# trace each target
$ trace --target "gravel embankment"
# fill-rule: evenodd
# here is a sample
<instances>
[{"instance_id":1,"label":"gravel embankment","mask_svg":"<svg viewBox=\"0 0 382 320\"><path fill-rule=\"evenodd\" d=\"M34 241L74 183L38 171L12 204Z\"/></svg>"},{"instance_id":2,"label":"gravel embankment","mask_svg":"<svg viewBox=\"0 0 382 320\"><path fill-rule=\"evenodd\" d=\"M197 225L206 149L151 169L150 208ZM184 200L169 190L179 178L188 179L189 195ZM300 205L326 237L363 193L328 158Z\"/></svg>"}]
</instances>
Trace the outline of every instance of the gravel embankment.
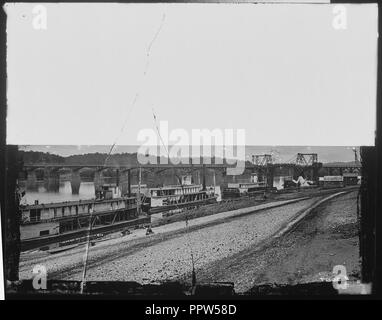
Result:
<instances>
[{"instance_id":1,"label":"gravel embankment","mask_svg":"<svg viewBox=\"0 0 382 320\"><path fill-rule=\"evenodd\" d=\"M320 198L316 197L275 208L267 209L250 214L242 215L238 214L235 218L226 213L221 213L217 215L190 220L190 225L195 227L186 233L183 222L177 222L183 225L182 229L175 229L174 224L162 226L154 230L156 234L146 237L142 236L144 229L127 237L102 242L90 248L88 264L87 280L112 280L135 281L145 283L178 279L191 271L191 251L193 254L196 268L201 269L212 262L228 257L248 248L255 246L275 233L299 212L309 207ZM20 278L31 278L33 266L41 263L47 268L48 278L80 280L82 273L84 245L72 250L54 255L40 254L25 254L20 265ZM203 223L209 223L204 228Z\"/></svg>"},{"instance_id":2,"label":"gravel embankment","mask_svg":"<svg viewBox=\"0 0 382 320\"><path fill-rule=\"evenodd\" d=\"M356 277L360 273L357 215L357 192L352 192L337 197L322 204L315 209L294 228L292 233L288 233L277 239L271 239L263 246L253 246L225 259L216 260L198 272L198 280L202 282L225 281L234 282L236 292L248 292L252 287L265 284L295 284L326 281L333 279L333 268L336 264L345 266L350 279Z\"/></svg>"}]
</instances>

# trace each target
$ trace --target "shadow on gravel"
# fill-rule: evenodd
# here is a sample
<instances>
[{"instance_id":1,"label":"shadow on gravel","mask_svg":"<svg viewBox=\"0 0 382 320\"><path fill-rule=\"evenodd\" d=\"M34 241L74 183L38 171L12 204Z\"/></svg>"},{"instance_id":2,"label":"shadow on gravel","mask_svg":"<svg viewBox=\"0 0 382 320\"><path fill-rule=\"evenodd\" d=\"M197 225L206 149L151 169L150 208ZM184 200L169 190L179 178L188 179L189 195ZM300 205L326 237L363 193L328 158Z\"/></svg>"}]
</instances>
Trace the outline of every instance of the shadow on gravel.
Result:
<instances>
[{"instance_id":1,"label":"shadow on gravel","mask_svg":"<svg viewBox=\"0 0 382 320\"><path fill-rule=\"evenodd\" d=\"M285 285L267 284L256 286L244 293L240 294L235 293L233 283L212 283L200 284L193 288L186 287L178 282L172 282L160 284L154 284L142 285L136 282L87 282L83 294L80 293L81 281L70 281L48 280L47 289L34 290L32 280L23 280L8 284L7 289L7 299L68 299L72 298L79 299L99 299L111 298L115 299L154 298L171 298L175 299L196 298L222 298L227 297L236 298L252 296L251 297L273 295L298 296L305 295L309 296L320 295L338 295L331 283L315 283L291 285Z\"/></svg>"},{"instance_id":2,"label":"shadow on gravel","mask_svg":"<svg viewBox=\"0 0 382 320\"><path fill-rule=\"evenodd\" d=\"M292 285L287 285L267 284L256 286L247 291L243 295L257 296L264 295L283 295L288 296L299 295L297 296L306 295L310 296L315 295L336 295L339 293L333 287L332 282L317 282L315 283L308 283Z\"/></svg>"}]
</instances>

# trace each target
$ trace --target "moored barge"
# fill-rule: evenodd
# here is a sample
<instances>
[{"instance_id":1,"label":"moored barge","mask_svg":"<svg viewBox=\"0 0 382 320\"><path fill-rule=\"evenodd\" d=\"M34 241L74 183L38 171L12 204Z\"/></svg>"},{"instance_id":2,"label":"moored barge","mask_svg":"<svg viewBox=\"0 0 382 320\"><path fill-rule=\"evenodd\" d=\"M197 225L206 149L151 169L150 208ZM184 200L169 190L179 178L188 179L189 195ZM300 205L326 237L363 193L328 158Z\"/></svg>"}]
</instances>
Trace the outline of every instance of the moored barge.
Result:
<instances>
[{"instance_id":1,"label":"moored barge","mask_svg":"<svg viewBox=\"0 0 382 320\"><path fill-rule=\"evenodd\" d=\"M23 251L53 244L57 244L83 240L88 236L95 237L120 230L129 227L143 226L150 223L150 216L140 210L137 203L137 197L122 197L114 186L107 185L97 192L96 199L72 201L46 204L40 204L36 201L34 205L21 205L21 224L20 228L21 242L21 248Z\"/></svg>"},{"instance_id":2,"label":"moored barge","mask_svg":"<svg viewBox=\"0 0 382 320\"><path fill-rule=\"evenodd\" d=\"M216 203L218 195L216 194L213 187L208 187L204 189L202 185L196 184L184 184L180 185L171 185L149 189L149 193L146 199L149 207L148 212L150 214L194 207L209 204Z\"/></svg>"}]
</instances>

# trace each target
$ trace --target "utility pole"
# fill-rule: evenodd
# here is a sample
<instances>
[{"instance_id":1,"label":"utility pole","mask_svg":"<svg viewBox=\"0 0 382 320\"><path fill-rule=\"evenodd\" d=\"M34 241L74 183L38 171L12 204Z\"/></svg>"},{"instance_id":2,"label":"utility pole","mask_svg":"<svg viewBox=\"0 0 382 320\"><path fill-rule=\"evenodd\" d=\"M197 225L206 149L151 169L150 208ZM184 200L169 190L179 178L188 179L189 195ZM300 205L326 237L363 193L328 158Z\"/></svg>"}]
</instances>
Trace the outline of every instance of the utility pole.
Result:
<instances>
[{"instance_id":1,"label":"utility pole","mask_svg":"<svg viewBox=\"0 0 382 320\"><path fill-rule=\"evenodd\" d=\"M355 159L355 163L358 163L358 161L359 163L357 150L354 146L353 149L352 149L354 153Z\"/></svg>"},{"instance_id":2,"label":"utility pole","mask_svg":"<svg viewBox=\"0 0 382 320\"><path fill-rule=\"evenodd\" d=\"M131 169L128 169L128 197L131 197Z\"/></svg>"},{"instance_id":3,"label":"utility pole","mask_svg":"<svg viewBox=\"0 0 382 320\"><path fill-rule=\"evenodd\" d=\"M204 163L203 165L203 191L207 190L206 189L206 167Z\"/></svg>"},{"instance_id":4,"label":"utility pole","mask_svg":"<svg viewBox=\"0 0 382 320\"><path fill-rule=\"evenodd\" d=\"M141 213L141 166L139 166L138 188L137 199L137 212L139 216Z\"/></svg>"}]
</instances>

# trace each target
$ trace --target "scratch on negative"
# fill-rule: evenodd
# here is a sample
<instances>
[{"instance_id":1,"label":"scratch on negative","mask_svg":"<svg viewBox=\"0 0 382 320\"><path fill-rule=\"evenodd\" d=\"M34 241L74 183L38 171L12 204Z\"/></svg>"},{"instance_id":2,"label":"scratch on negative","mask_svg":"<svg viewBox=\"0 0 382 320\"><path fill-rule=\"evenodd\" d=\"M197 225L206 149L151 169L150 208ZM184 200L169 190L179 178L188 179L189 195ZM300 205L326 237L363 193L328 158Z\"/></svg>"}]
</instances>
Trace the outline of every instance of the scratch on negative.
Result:
<instances>
[{"instance_id":1,"label":"scratch on negative","mask_svg":"<svg viewBox=\"0 0 382 320\"><path fill-rule=\"evenodd\" d=\"M83 293L84 287L86 280L86 276L88 256L90 239L91 223L89 225L90 227L88 231L88 236L86 250L84 258L83 275L82 273L81 287L80 292ZM150 52L151 52L151 48L153 44L158 36L163 26L165 19L166 15L164 14L163 14L160 26L159 27L148 47L147 52L147 61L144 73L145 76L146 74L148 69ZM104 166L106 164L118 140L122 134L129 118L130 117L126 117L125 121L122 127L119 135L111 147L109 152L104 162ZM139 93L137 92L129 109L127 115L129 115L137 100L139 95Z\"/></svg>"},{"instance_id":2,"label":"scratch on negative","mask_svg":"<svg viewBox=\"0 0 382 320\"><path fill-rule=\"evenodd\" d=\"M164 24L165 19L166 17L165 13L163 13L161 22L158 28L156 33L155 34L148 47L146 52L147 58L147 60L145 68L144 75L146 75L148 69L149 61L149 57L151 52L151 48L153 44L157 38Z\"/></svg>"}]
</instances>

